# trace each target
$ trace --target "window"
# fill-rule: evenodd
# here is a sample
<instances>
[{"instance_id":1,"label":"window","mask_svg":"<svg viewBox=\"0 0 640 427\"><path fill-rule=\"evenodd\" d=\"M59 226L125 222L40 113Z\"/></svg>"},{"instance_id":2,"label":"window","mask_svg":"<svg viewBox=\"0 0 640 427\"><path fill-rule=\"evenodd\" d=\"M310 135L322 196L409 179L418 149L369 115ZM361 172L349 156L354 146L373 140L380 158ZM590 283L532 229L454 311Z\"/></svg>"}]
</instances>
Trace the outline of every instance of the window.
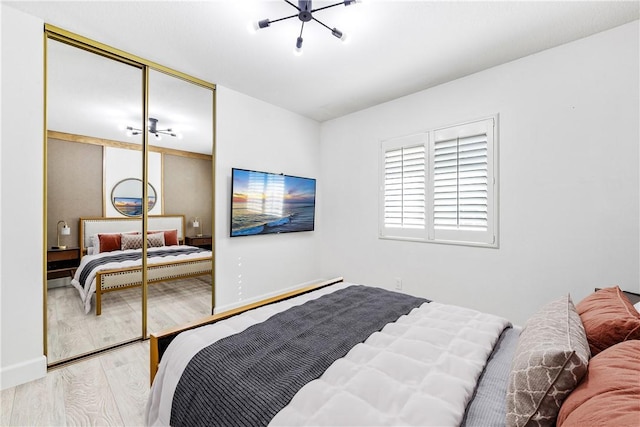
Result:
<instances>
[{"instance_id":1,"label":"window","mask_svg":"<svg viewBox=\"0 0 640 427\"><path fill-rule=\"evenodd\" d=\"M383 143L383 156L382 160L383 176L383 197L382 209L384 227L393 230L392 234L401 237L411 237L418 238L423 235L426 228L426 171L425 167L426 153L426 135L416 135L396 139Z\"/></svg>"},{"instance_id":2,"label":"window","mask_svg":"<svg viewBox=\"0 0 640 427\"><path fill-rule=\"evenodd\" d=\"M380 237L431 242L497 247L497 145L495 133L496 117L429 131L424 133L387 140L381 143L380 168Z\"/></svg>"}]
</instances>

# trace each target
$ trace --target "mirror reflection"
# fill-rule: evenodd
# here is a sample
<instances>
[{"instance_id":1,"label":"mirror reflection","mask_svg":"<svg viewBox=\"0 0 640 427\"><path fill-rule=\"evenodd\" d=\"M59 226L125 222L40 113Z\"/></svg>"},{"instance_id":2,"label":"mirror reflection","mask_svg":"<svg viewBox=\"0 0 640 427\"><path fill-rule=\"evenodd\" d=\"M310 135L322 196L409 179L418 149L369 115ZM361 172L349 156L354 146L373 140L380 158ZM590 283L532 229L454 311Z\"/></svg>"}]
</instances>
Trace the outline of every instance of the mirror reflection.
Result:
<instances>
[{"instance_id":1,"label":"mirror reflection","mask_svg":"<svg viewBox=\"0 0 640 427\"><path fill-rule=\"evenodd\" d=\"M148 332L158 331L200 318L210 314L212 309L212 255L213 157L213 90L153 69L149 71L149 152L161 154L162 174L161 188L164 214L179 214L185 217L184 250L190 252L189 256L199 261L201 267L188 277L184 276L181 280L150 284L148 288ZM153 258L149 258L149 269L153 268L152 262Z\"/></svg>"},{"instance_id":2,"label":"mirror reflection","mask_svg":"<svg viewBox=\"0 0 640 427\"><path fill-rule=\"evenodd\" d=\"M106 149L112 148L132 153L139 160L135 162L123 162L120 166L121 173L128 177L142 178L142 137L118 138L114 130L123 122L142 123L142 69L54 40L48 39L47 44L47 292L47 362L51 364L142 337L142 293L140 287L128 288L104 298L98 310L96 286L98 281L96 270L80 275L80 267L90 256L100 256L100 242L104 252L116 242L104 238L101 243L98 235L110 231L96 228L90 230L79 219L105 217L104 188ZM57 245L56 224L64 220L69 229ZM139 222L126 225L128 233L140 233L143 225ZM67 246L64 250L52 246Z\"/></svg>"},{"instance_id":3,"label":"mirror reflection","mask_svg":"<svg viewBox=\"0 0 640 427\"><path fill-rule=\"evenodd\" d=\"M211 314L213 302L212 270L213 194L213 88L149 69L148 120L144 123L142 108L144 66L132 66L49 38L47 50L47 193L48 253L46 302L47 306L47 355L49 365L100 349L139 339L150 333ZM142 261L143 229L141 214L148 208L146 282L143 283ZM61 220L68 225L63 235L57 236L56 225ZM145 131L148 135L149 145L144 159L142 147ZM142 190L148 183L148 202L143 204ZM67 245L65 253L51 247ZM147 163L146 184L142 168ZM142 289L146 288L146 311Z\"/></svg>"}]
</instances>

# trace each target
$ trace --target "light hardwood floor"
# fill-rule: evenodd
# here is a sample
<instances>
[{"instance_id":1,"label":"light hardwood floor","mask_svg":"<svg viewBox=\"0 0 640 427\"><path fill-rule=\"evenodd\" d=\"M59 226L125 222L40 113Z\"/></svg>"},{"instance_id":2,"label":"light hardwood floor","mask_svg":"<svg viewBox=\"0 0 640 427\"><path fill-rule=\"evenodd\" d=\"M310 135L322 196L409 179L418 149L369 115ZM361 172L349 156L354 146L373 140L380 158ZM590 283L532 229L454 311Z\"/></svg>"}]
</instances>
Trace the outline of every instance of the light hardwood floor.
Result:
<instances>
[{"instance_id":1,"label":"light hardwood floor","mask_svg":"<svg viewBox=\"0 0 640 427\"><path fill-rule=\"evenodd\" d=\"M0 393L1 407L0 426L74 426L78 425L113 426L144 426L144 412L149 390L149 340L131 344L58 368L50 370L44 378L4 390ZM149 331L157 331L205 316L210 314L211 282L204 277L185 280L182 286L158 284L149 288ZM71 319L59 316L64 322L63 326L58 325L67 342L52 344L70 351L76 351L84 345L84 340L101 343L109 333L95 333L109 317L104 315L97 317L92 313L83 318ZM110 303L114 313L125 308L116 306L125 304L138 313L137 326L140 318L139 301L131 305L123 291L114 293L114 297ZM75 305L79 297L75 295L63 296L61 291L57 295L61 304ZM58 316L56 308L49 307L49 320ZM94 335L78 331L94 329ZM61 337L52 337L50 331L49 340L57 340ZM89 329L86 322L94 322ZM79 322L84 327L75 327ZM127 322L118 322L121 326Z\"/></svg>"},{"instance_id":2,"label":"light hardwood floor","mask_svg":"<svg viewBox=\"0 0 640 427\"><path fill-rule=\"evenodd\" d=\"M78 425L113 426L144 426L144 411L149 391L149 340L132 344L56 369L50 370L44 378L1 391L1 426L74 426Z\"/></svg>"},{"instance_id":3,"label":"light hardwood floor","mask_svg":"<svg viewBox=\"0 0 640 427\"><path fill-rule=\"evenodd\" d=\"M80 354L114 345L134 339L142 335L141 304L141 289L137 288L121 290L103 295L102 315L95 316L95 302L90 312L85 315L83 304L76 289L70 286L48 289L47 300L48 363L53 363ZM200 276L193 278L159 283L148 286L148 328L150 332L162 330L194 320L211 314L211 276Z\"/></svg>"}]
</instances>

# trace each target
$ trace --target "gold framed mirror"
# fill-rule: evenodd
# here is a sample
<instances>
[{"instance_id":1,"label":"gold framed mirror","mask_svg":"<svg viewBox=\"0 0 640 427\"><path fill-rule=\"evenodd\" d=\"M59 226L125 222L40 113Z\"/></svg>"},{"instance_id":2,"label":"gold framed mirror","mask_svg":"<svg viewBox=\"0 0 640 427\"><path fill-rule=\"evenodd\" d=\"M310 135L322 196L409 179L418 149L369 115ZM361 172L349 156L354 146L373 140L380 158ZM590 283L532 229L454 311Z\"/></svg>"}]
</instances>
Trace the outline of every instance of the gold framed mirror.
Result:
<instances>
[{"instance_id":1,"label":"gold framed mirror","mask_svg":"<svg viewBox=\"0 0 640 427\"><path fill-rule=\"evenodd\" d=\"M65 275L56 270L58 277L49 274L50 262L43 287L44 299L44 344L49 366L56 366L107 349L148 338L150 332L213 313L214 300L214 225L213 193L215 172L214 151L215 85L203 81L53 26L46 25L46 111L45 172L46 180L45 227L47 231L46 254L63 258ZM202 259L198 262L204 267L187 277L201 283L197 304L185 300L193 293L180 281L185 278L148 277L156 262L151 254L159 248L164 251L183 250L186 239L193 234L191 216L203 218L200 227L210 233L208 248L196 247L189 249ZM152 231L154 235L140 240L138 268L126 286L109 287L106 277L124 267L96 272L93 281L82 282L82 266L92 256L106 256L105 252L132 250L116 242L124 235L145 235ZM163 126L169 116L178 117L182 115L187 142L191 144L195 138L189 136L189 119L196 117L187 101L191 96L183 96L185 82L187 92L197 87L206 108L198 101L194 106L208 114L206 121L194 121L193 128L201 128L208 142L205 153L159 140L178 136ZM79 242L62 251L51 249L57 223L62 220L69 224L67 242ZM175 307L162 307L162 295L150 291L150 282L157 289L165 288L164 299L176 303ZM161 108L168 93L174 106L169 110ZM197 185L183 184L193 178L192 170L198 170ZM184 312L183 308L197 305L199 312ZM159 244L158 229L164 236ZM151 94L156 91L162 94L159 98ZM176 319L174 313L181 311L181 317ZM153 314L148 309L148 304L153 304ZM190 189L198 192L190 195Z\"/></svg>"},{"instance_id":2,"label":"gold framed mirror","mask_svg":"<svg viewBox=\"0 0 640 427\"><path fill-rule=\"evenodd\" d=\"M143 210L143 181L137 178L125 178L114 185L111 191L110 200L114 209L123 215L130 217L135 217L142 216ZM149 212L155 207L157 200L157 191L151 183L147 183L148 187L147 194L147 208Z\"/></svg>"}]
</instances>

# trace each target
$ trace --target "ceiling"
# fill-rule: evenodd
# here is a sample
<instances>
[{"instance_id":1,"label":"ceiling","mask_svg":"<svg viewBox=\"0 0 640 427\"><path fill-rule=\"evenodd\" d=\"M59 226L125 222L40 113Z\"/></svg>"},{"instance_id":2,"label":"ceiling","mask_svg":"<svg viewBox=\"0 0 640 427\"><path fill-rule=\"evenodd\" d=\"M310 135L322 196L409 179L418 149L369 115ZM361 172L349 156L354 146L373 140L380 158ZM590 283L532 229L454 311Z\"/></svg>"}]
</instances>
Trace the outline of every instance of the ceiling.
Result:
<instances>
[{"instance_id":1,"label":"ceiling","mask_svg":"<svg viewBox=\"0 0 640 427\"><path fill-rule=\"evenodd\" d=\"M347 7L341 6L314 13L314 17L351 35L349 43L344 44L318 23L311 21L304 26L304 55L293 56L293 48L300 30L300 21L296 18L276 23L251 35L247 28L250 24L264 18L276 19L296 13L295 9L283 1L233 0L206 1L43 1L4 1L10 6L41 18L46 22L202 79L245 94L321 122L344 115L618 26L640 18L640 1L550 1L476 1L468 2L367 0ZM313 1L314 8L329 5L332 1Z\"/></svg>"},{"instance_id":2,"label":"ceiling","mask_svg":"<svg viewBox=\"0 0 640 427\"><path fill-rule=\"evenodd\" d=\"M49 130L116 141L142 144L141 134L127 136L127 126L139 131L143 128L142 94L143 72L139 68L113 60L55 40L47 40L47 126ZM157 130L168 130L181 137L177 138L164 134L158 139L150 135L149 144L153 146L212 155L213 143L213 94L212 90L151 69L149 73L149 117L157 119Z\"/></svg>"}]
</instances>

